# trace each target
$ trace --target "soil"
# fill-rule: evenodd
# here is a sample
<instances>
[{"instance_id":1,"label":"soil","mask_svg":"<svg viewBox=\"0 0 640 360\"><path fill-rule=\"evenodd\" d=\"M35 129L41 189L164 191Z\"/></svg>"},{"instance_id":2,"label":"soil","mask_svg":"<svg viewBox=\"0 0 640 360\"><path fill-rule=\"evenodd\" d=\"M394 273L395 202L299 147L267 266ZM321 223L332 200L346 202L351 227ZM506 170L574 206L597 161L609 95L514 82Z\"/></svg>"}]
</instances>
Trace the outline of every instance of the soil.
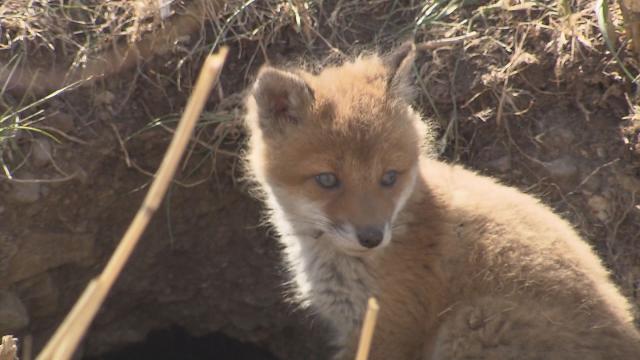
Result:
<instances>
[{"instance_id":1,"label":"soil","mask_svg":"<svg viewBox=\"0 0 640 360\"><path fill-rule=\"evenodd\" d=\"M253 74L264 58L259 44L248 39L229 44L231 52L220 85L207 106L206 120L197 132L201 144L194 144L179 175L86 338L78 356L90 359L160 358L149 349L173 351L203 350L188 358L323 359L328 352L326 328L310 314L287 302L284 271L278 246L261 222L259 204L247 194L239 170L238 153L242 146L242 92L252 79L241 74ZM638 306L640 295L640 124L627 116L632 112L628 100L636 90L600 50L558 70L558 57L544 47L550 40L550 32L530 30L524 50L534 58L514 66L507 83L503 69L513 58L492 41L483 40L426 54L418 61L422 92L417 105L439 129L444 161L459 162L541 198L572 223L599 252L623 291ZM138 208L172 134L161 126L149 127L151 120L178 114L184 106L202 57L190 59L176 74L174 53L166 53L57 97L43 106L44 124L59 141L28 131L14 139L15 178L40 180L20 182L0 178L0 304L14 310L14 317L0 317L0 332L10 331L21 339L32 338L34 349L40 348L87 284L102 268ZM334 52L319 39L311 46L294 29L284 29L265 51L271 61L307 58L320 61ZM344 41L334 45L349 54L352 46L373 48L372 25L361 29L354 23ZM23 99L23 89L15 88L6 93L7 99ZM394 39L395 25L384 21L387 36ZM465 18L474 8L466 8L451 17ZM331 39L332 29L320 26L321 35ZM332 3L326 5L324 17L330 17ZM510 13L506 21L516 21L519 14ZM513 43L509 33L501 36L502 41ZM497 28L486 27L485 35ZM389 42L376 45L389 48Z\"/></svg>"},{"instance_id":2,"label":"soil","mask_svg":"<svg viewBox=\"0 0 640 360\"><path fill-rule=\"evenodd\" d=\"M250 343L244 343L224 335L218 334L211 334L200 337L194 337L183 329L173 327L167 330L152 331L143 342L137 343L100 356L87 358L87 360L110 360L133 359L147 360L200 359L211 358L215 354L215 358L245 360L278 360L274 355Z\"/></svg>"}]
</instances>

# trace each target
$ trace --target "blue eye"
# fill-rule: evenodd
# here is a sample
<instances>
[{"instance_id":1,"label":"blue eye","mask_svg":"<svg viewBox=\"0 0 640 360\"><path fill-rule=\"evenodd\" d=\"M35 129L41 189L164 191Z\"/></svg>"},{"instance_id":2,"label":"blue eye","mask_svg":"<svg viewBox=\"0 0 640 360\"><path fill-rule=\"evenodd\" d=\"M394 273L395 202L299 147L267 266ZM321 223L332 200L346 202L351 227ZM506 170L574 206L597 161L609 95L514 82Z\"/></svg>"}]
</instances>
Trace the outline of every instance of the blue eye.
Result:
<instances>
[{"instance_id":1,"label":"blue eye","mask_svg":"<svg viewBox=\"0 0 640 360\"><path fill-rule=\"evenodd\" d=\"M397 175L398 175L397 171L393 170L391 170L384 173L380 181L380 184L385 187L389 187L393 186L397 179Z\"/></svg>"},{"instance_id":2,"label":"blue eye","mask_svg":"<svg viewBox=\"0 0 640 360\"><path fill-rule=\"evenodd\" d=\"M340 184L340 183L335 174L331 173L322 173L315 176L315 181L322 187L326 189L332 189L337 188Z\"/></svg>"}]
</instances>

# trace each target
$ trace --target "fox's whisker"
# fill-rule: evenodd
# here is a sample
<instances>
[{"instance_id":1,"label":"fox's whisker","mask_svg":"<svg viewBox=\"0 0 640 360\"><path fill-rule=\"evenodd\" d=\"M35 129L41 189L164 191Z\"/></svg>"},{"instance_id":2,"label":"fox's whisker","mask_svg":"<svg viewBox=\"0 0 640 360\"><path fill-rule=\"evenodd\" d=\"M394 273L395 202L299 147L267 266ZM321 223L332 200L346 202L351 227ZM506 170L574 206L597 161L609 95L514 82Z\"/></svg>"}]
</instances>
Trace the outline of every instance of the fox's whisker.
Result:
<instances>
[{"instance_id":1,"label":"fox's whisker","mask_svg":"<svg viewBox=\"0 0 640 360\"><path fill-rule=\"evenodd\" d=\"M333 222L328 219L322 218L318 219L316 218L312 219L304 217L288 217L287 219L290 223L295 224L297 223L300 224L316 225L328 228L334 226Z\"/></svg>"}]
</instances>

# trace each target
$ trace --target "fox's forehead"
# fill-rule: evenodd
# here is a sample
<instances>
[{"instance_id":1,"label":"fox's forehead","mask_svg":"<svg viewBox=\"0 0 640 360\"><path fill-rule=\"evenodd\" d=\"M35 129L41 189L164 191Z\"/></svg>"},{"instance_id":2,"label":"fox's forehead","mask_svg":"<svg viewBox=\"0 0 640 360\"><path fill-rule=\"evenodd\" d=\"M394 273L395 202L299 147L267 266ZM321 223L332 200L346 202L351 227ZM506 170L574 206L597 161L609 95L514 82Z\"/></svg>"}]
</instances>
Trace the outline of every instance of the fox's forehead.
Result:
<instances>
[{"instance_id":1,"label":"fox's forehead","mask_svg":"<svg viewBox=\"0 0 640 360\"><path fill-rule=\"evenodd\" d=\"M314 91L321 112L325 114L331 114L333 119L336 123L359 121L366 115L380 115L387 110L385 106L388 102L388 94L386 93L387 71L378 57L364 57L337 67L329 67L316 76L307 76L307 80Z\"/></svg>"},{"instance_id":2,"label":"fox's forehead","mask_svg":"<svg viewBox=\"0 0 640 360\"><path fill-rule=\"evenodd\" d=\"M305 79L313 90L315 104L308 118L289 130L281 151L289 153L292 160L299 164L301 171L312 173L330 170L335 171L354 171L363 175L368 173L377 174L390 168L408 168L419 155L421 136L416 132L414 115L406 104L399 104L390 99L386 89L388 73L378 57L364 57L337 67L329 67L317 75L306 74Z\"/></svg>"}]
</instances>

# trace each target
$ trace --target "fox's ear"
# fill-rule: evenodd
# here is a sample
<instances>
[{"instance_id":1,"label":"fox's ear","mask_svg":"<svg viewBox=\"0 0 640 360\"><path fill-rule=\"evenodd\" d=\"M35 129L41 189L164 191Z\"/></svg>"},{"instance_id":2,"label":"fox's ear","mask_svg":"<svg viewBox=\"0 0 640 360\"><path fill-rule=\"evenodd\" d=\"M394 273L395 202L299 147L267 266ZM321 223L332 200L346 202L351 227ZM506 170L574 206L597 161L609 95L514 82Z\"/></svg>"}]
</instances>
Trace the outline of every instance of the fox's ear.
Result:
<instances>
[{"instance_id":1,"label":"fox's ear","mask_svg":"<svg viewBox=\"0 0 640 360\"><path fill-rule=\"evenodd\" d=\"M416 47L413 41L407 41L401 45L385 57L383 61L388 70L387 93L393 97L402 99L409 103L412 102L415 96L415 87L411 76L412 70L416 55Z\"/></svg>"},{"instance_id":2,"label":"fox's ear","mask_svg":"<svg viewBox=\"0 0 640 360\"><path fill-rule=\"evenodd\" d=\"M278 131L288 124L298 123L306 117L312 106L314 101L314 96L312 90L302 77L296 74L265 66L259 72L251 94L255 101L257 106L259 127L264 131Z\"/></svg>"}]
</instances>

